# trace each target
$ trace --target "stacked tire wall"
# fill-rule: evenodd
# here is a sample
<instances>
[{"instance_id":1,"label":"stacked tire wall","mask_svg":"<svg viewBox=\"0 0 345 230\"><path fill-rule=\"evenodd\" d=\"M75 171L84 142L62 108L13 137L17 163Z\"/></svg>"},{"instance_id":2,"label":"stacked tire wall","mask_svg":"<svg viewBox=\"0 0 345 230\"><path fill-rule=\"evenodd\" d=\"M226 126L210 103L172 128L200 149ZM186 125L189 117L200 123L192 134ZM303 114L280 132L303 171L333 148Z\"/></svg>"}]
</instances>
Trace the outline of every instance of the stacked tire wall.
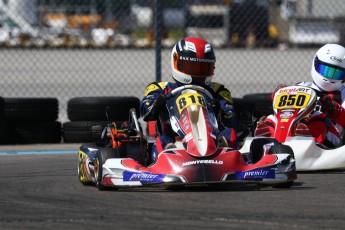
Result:
<instances>
[{"instance_id":1,"label":"stacked tire wall","mask_svg":"<svg viewBox=\"0 0 345 230\"><path fill-rule=\"evenodd\" d=\"M59 112L59 104L57 98L1 98L0 103L0 111L2 111L2 115L0 117L0 144L20 144L43 143L60 143L62 135L61 127L61 123L57 120Z\"/></svg>"},{"instance_id":2,"label":"stacked tire wall","mask_svg":"<svg viewBox=\"0 0 345 230\"><path fill-rule=\"evenodd\" d=\"M128 121L130 108L135 108L138 117L140 113L140 99L136 97L78 97L72 98L68 101L67 108L68 121L64 123L57 121L59 113L59 101L55 98L6 98L0 97L0 144L20 144L43 143L82 143L100 141L100 135L96 136L92 133L92 126L101 126L103 127L111 121L115 121L118 127L125 121ZM246 95L242 98L234 98L234 104L240 123L240 130L244 129L249 117L251 117L253 112L257 111L266 116L272 113L272 102L269 93L265 94L250 94Z\"/></svg>"},{"instance_id":3,"label":"stacked tire wall","mask_svg":"<svg viewBox=\"0 0 345 230\"><path fill-rule=\"evenodd\" d=\"M67 114L69 121L63 124L63 141L66 143L80 143L91 142L100 140L100 136L95 136L92 131L92 126L96 126L99 125L103 127L110 121L115 122L118 127L125 121L129 120L129 111L131 108L135 108L137 116L139 116L140 99L136 97L76 97L69 100L67 106Z\"/></svg>"}]
</instances>

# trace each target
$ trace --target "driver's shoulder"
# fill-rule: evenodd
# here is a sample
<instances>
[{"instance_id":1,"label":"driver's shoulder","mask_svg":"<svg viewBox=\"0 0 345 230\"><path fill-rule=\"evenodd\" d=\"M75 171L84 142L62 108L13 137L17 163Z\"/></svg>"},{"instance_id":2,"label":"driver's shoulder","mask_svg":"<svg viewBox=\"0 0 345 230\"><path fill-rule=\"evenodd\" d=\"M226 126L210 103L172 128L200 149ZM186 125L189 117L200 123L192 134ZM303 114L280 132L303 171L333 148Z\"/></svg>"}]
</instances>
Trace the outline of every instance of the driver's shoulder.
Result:
<instances>
[{"instance_id":1,"label":"driver's shoulder","mask_svg":"<svg viewBox=\"0 0 345 230\"><path fill-rule=\"evenodd\" d=\"M223 90L227 90L225 86L223 84L216 82L210 82L210 83L209 87L213 89L215 91L213 92L218 92Z\"/></svg>"},{"instance_id":2,"label":"driver's shoulder","mask_svg":"<svg viewBox=\"0 0 345 230\"><path fill-rule=\"evenodd\" d=\"M173 83L169 82L165 82L161 81L163 82L152 82L149 84L148 84L147 88L161 89L162 90L168 86L169 85Z\"/></svg>"}]
</instances>

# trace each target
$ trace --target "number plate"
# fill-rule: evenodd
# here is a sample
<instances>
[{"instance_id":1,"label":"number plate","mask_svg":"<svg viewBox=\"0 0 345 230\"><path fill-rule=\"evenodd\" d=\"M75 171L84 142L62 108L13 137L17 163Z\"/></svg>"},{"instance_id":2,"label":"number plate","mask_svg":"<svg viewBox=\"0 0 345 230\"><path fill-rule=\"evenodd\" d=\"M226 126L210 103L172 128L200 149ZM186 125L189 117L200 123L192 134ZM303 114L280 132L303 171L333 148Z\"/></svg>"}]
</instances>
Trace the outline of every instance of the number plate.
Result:
<instances>
[{"instance_id":1,"label":"number plate","mask_svg":"<svg viewBox=\"0 0 345 230\"><path fill-rule=\"evenodd\" d=\"M179 96L176 100L177 107L179 111L180 114L182 110L188 106L193 105L205 106L205 102L204 98L201 94L197 93L186 93L188 94L183 94Z\"/></svg>"}]
</instances>

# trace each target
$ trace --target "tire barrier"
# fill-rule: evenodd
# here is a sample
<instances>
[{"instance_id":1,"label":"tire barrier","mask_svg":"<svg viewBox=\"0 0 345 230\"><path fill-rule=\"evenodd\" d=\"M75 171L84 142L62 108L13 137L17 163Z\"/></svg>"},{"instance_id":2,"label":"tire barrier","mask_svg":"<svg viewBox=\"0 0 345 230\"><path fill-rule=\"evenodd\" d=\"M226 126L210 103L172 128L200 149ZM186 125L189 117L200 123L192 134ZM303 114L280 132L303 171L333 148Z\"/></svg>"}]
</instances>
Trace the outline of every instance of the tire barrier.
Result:
<instances>
[{"instance_id":1,"label":"tire barrier","mask_svg":"<svg viewBox=\"0 0 345 230\"><path fill-rule=\"evenodd\" d=\"M107 119L106 112L107 108L111 120L127 120L129 116L129 108L135 108L138 116L139 116L140 99L136 97L77 97L69 100L67 106L67 113L69 121L106 121Z\"/></svg>"},{"instance_id":2,"label":"tire barrier","mask_svg":"<svg viewBox=\"0 0 345 230\"><path fill-rule=\"evenodd\" d=\"M129 110L134 107L138 116L140 115L139 111L140 107L140 99L136 97L132 97L76 97L69 100L67 104L67 116L70 121L63 124L63 141L66 143L83 143L87 142L100 141L100 133L96 133L92 131L92 127L99 125L103 127L108 123L108 119L115 122L118 127L125 121L127 121L129 117ZM108 113L109 119L107 116Z\"/></svg>"},{"instance_id":3,"label":"tire barrier","mask_svg":"<svg viewBox=\"0 0 345 230\"><path fill-rule=\"evenodd\" d=\"M4 114L7 120L12 121L26 121L31 122L33 121L37 122L48 121L55 121L58 117L59 107L58 98L5 98L5 109Z\"/></svg>"},{"instance_id":4,"label":"tire barrier","mask_svg":"<svg viewBox=\"0 0 345 230\"><path fill-rule=\"evenodd\" d=\"M3 98L3 107L0 101L0 109L3 110L0 122L1 129L6 130L4 135L4 131L0 131L0 135L1 139L0 144L21 144L44 143L60 143L62 138L61 131L61 122L57 121L59 110L59 104L57 98Z\"/></svg>"},{"instance_id":5,"label":"tire barrier","mask_svg":"<svg viewBox=\"0 0 345 230\"><path fill-rule=\"evenodd\" d=\"M47 121L43 122L21 123L12 123L11 128L9 144L23 144L44 143L60 143L62 138L61 137L61 123L57 121Z\"/></svg>"},{"instance_id":6,"label":"tire barrier","mask_svg":"<svg viewBox=\"0 0 345 230\"><path fill-rule=\"evenodd\" d=\"M136 97L76 97L69 100L67 106L67 113L69 121L64 123L57 121L59 110L59 104L57 98L8 98L0 97L0 145L9 144L53 143L83 143L96 141L100 140L100 130L96 133L92 131L92 126L98 126L103 127L109 122L106 113L108 109L109 120L114 121L119 128L123 122L129 120L129 108L135 108L138 116L140 115L140 99ZM272 113L272 103L269 92L259 94L250 94L246 95L242 98L233 98L235 110L239 119L240 127L240 131L246 130L247 126L251 121L254 111L258 111L262 115L267 115Z\"/></svg>"},{"instance_id":7,"label":"tire barrier","mask_svg":"<svg viewBox=\"0 0 345 230\"><path fill-rule=\"evenodd\" d=\"M7 144L9 139L9 134L8 136L9 131L9 127L8 122L7 123L4 116L4 112L5 102L3 97L0 97L0 144Z\"/></svg>"},{"instance_id":8,"label":"tire barrier","mask_svg":"<svg viewBox=\"0 0 345 230\"><path fill-rule=\"evenodd\" d=\"M95 136L92 131L92 127L95 126L99 125L103 127L108 123L105 121L73 121L69 122L63 123L63 142L66 143L77 143L96 142L101 140L100 135Z\"/></svg>"},{"instance_id":9,"label":"tire barrier","mask_svg":"<svg viewBox=\"0 0 345 230\"><path fill-rule=\"evenodd\" d=\"M239 125L238 128L239 129L238 132L241 132L246 129L247 125L247 123L251 122L252 116L253 113L255 109L255 105L254 102L240 98L233 98L233 102L235 111L237 116Z\"/></svg>"},{"instance_id":10,"label":"tire barrier","mask_svg":"<svg viewBox=\"0 0 345 230\"><path fill-rule=\"evenodd\" d=\"M255 107L253 108L260 113L262 114L260 115L266 116L272 114L273 114L273 109L272 104L271 93L258 93L254 94L248 94L243 96L243 99L254 103Z\"/></svg>"},{"instance_id":11,"label":"tire barrier","mask_svg":"<svg viewBox=\"0 0 345 230\"><path fill-rule=\"evenodd\" d=\"M63 123L63 142L66 143L78 143L97 142L101 141L101 132L103 129L108 123L107 121L69 121L71 122L67 122ZM115 122L118 128L119 127L123 124L123 121L117 121ZM95 131L91 129L95 126L100 126L101 128L96 131Z\"/></svg>"}]
</instances>

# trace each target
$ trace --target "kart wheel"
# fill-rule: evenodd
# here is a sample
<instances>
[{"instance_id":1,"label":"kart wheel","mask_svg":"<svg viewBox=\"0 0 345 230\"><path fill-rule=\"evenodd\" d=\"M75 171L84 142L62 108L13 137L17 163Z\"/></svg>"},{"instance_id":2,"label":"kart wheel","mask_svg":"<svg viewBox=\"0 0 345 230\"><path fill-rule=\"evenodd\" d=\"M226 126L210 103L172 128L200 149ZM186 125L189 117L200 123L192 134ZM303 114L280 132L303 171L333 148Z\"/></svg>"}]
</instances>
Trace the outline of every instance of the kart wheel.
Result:
<instances>
[{"instance_id":1,"label":"kart wheel","mask_svg":"<svg viewBox=\"0 0 345 230\"><path fill-rule=\"evenodd\" d=\"M87 176L84 174L85 170L84 168L84 164L83 164L85 160L83 155L79 150L78 157L78 177L80 182L84 185L92 185L93 183L92 181L88 180L86 180ZM86 144L82 144L79 149L93 148L97 149L101 147L101 146L96 143L84 143Z\"/></svg>"},{"instance_id":2,"label":"kart wheel","mask_svg":"<svg viewBox=\"0 0 345 230\"><path fill-rule=\"evenodd\" d=\"M250 146L250 151L248 155L249 161L250 159L253 164L257 162L263 157L264 153L264 151L263 146L266 144L273 143L277 143L277 141L273 138L256 138L258 139L253 139Z\"/></svg>"},{"instance_id":3,"label":"kart wheel","mask_svg":"<svg viewBox=\"0 0 345 230\"><path fill-rule=\"evenodd\" d=\"M83 179L82 179L84 176L82 172L82 166L83 168L82 164L81 159L79 159L78 168L78 176L79 180L82 184L86 186L89 185L94 184L90 181L83 181Z\"/></svg>"},{"instance_id":4,"label":"kart wheel","mask_svg":"<svg viewBox=\"0 0 345 230\"><path fill-rule=\"evenodd\" d=\"M94 163L95 183L97 188L101 191L106 190L107 187L103 185L103 165L106 161L107 160L111 158L120 158L119 153L116 149L110 148L104 147L106 148L102 148L97 151Z\"/></svg>"}]
</instances>

